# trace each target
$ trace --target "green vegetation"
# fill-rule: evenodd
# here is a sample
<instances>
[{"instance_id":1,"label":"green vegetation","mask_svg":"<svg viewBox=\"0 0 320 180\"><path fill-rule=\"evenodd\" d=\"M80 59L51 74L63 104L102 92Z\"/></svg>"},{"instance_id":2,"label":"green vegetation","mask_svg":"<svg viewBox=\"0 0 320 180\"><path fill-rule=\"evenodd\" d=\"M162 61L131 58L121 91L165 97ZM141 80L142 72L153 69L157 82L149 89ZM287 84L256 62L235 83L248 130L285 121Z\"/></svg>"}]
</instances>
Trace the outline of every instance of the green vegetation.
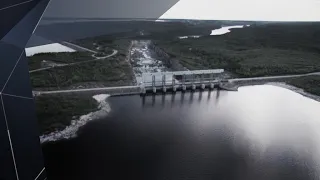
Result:
<instances>
[{"instance_id":1,"label":"green vegetation","mask_svg":"<svg viewBox=\"0 0 320 180\"><path fill-rule=\"evenodd\" d=\"M76 62L85 61L93 59L92 54L93 53L85 52L62 52L58 53L42 53L34 55L28 58L29 69L32 70L42 68L41 63L43 60L47 61L51 61L57 63L63 64L67 64Z\"/></svg>"},{"instance_id":2,"label":"green vegetation","mask_svg":"<svg viewBox=\"0 0 320 180\"><path fill-rule=\"evenodd\" d=\"M76 88L77 86L95 83L97 85L110 86L127 85L132 83L133 74L130 66L122 55L116 55L116 56L101 60L78 64L72 66L58 67L43 71L32 73L30 74L31 82L34 88L48 89L51 90L57 89Z\"/></svg>"},{"instance_id":3,"label":"green vegetation","mask_svg":"<svg viewBox=\"0 0 320 180\"><path fill-rule=\"evenodd\" d=\"M84 115L97 110L98 105L96 101L91 96L82 94L81 95L77 94L61 95L47 95L36 97L35 101L36 107L36 111L41 134L47 134L54 131L58 130L62 130L71 123L71 120L79 118L79 116Z\"/></svg>"},{"instance_id":4,"label":"green vegetation","mask_svg":"<svg viewBox=\"0 0 320 180\"><path fill-rule=\"evenodd\" d=\"M99 52L105 52L105 54L110 54L113 52L112 49L115 49L121 52L126 53L127 53L128 49L129 45L130 47L131 40L127 39L113 39L112 36L102 35L104 36L100 36L82 39L76 40L73 42L81 46L98 51Z\"/></svg>"},{"instance_id":5,"label":"green vegetation","mask_svg":"<svg viewBox=\"0 0 320 180\"><path fill-rule=\"evenodd\" d=\"M70 66L58 67L42 71L36 72L30 74L31 81L34 89L45 90L67 89L93 87L128 85L132 84L133 80L133 73L129 63L127 62L126 58L130 41L126 40L120 40L113 42L104 44L100 43L97 47L100 47L96 57L102 57L113 53L113 49L116 49L120 52L116 55L105 59L82 63ZM43 95L35 98L38 121L41 134L46 134L58 130L63 130L66 126L70 125L73 119L77 120L81 116L97 110L98 106L97 102L92 97L93 93L79 94L74 93L74 94ZM94 60L92 53L84 52L76 52L74 53L48 53L35 55L29 58L29 67L31 70L41 68L41 63L43 60L50 61L54 63L63 63L67 64L81 61ZM93 44L92 39L87 39L83 41ZM93 47L87 47L94 49Z\"/></svg>"},{"instance_id":6,"label":"green vegetation","mask_svg":"<svg viewBox=\"0 0 320 180\"><path fill-rule=\"evenodd\" d=\"M35 89L48 90L83 88L128 85L132 84L134 77L130 64L127 60L129 47L132 39L152 39L155 45L167 52L171 60L191 70L215 68L224 68L235 76L242 77L305 73L309 72L320 71L320 24L308 23L295 24L289 23L261 24L241 29L234 29L231 33L220 36L208 36L212 29L219 28L222 22L207 22L185 23L177 22L173 23L135 22L124 22L128 27L135 26L131 31L77 40L73 43L99 52L95 55L99 58L112 53L113 49L118 50L118 54L109 58L79 64L71 66L58 67L30 74L32 84ZM73 119L77 120L80 116L98 110L98 103L92 98L92 94L70 94L44 95L35 98L38 121L41 134L46 134L58 130L62 130L71 123ZM59 64L66 64L94 59L91 52L74 52L72 53L47 53L39 54L29 57L29 70L42 68L42 60ZM289 84L301 88L310 93L320 95L320 75L282 80ZM205 35L200 38L179 39L176 37L186 35ZM176 63L168 63L169 66ZM141 35L142 30L144 35Z\"/></svg>"},{"instance_id":7,"label":"green vegetation","mask_svg":"<svg viewBox=\"0 0 320 180\"><path fill-rule=\"evenodd\" d=\"M177 36L192 35L201 35L210 34L211 30L217 28L221 27L222 22L218 21L191 21L188 20L184 21L159 22L149 21L132 21L104 22L105 35L94 37L92 42L97 42L101 40L101 38L108 40L131 39L161 39L166 38L171 39ZM90 46L84 46L87 47L92 46L92 44L87 44ZM76 25L76 23L72 25ZM75 42L79 42L78 40Z\"/></svg>"},{"instance_id":8,"label":"green vegetation","mask_svg":"<svg viewBox=\"0 0 320 180\"><path fill-rule=\"evenodd\" d=\"M97 57L103 57L112 54L114 49L118 50L118 54L104 59L94 60L93 53L87 52L59 53L48 53L35 55L29 58L29 69L31 70L43 68L43 60L46 60L50 66L57 64L66 64L83 61L91 61L89 62L81 63L70 66L57 67L37 72L30 73L31 83L35 89L44 90L70 89L112 86L131 85L134 77L130 64L127 60L127 56L131 40L105 40L102 35L100 38L95 37L78 40L75 43L98 52L94 55Z\"/></svg>"},{"instance_id":9,"label":"green vegetation","mask_svg":"<svg viewBox=\"0 0 320 180\"><path fill-rule=\"evenodd\" d=\"M221 36L204 36L200 38L177 39L167 40L154 40L155 44L169 54L171 59L177 61L184 66L191 70L198 69L223 68L230 72L235 76L242 77L249 77L288 74L295 74L320 71L320 23L275 23L273 24L255 25L241 29L233 29L232 32Z\"/></svg>"},{"instance_id":10,"label":"green vegetation","mask_svg":"<svg viewBox=\"0 0 320 180\"><path fill-rule=\"evenodd\" d=\"M320 96L320 76L318 76L314 75L316 76L312 76L296 78L288 80L287 81L288 84L298 87L305 90L306 92Z\"/></svg>"}]
</instances>

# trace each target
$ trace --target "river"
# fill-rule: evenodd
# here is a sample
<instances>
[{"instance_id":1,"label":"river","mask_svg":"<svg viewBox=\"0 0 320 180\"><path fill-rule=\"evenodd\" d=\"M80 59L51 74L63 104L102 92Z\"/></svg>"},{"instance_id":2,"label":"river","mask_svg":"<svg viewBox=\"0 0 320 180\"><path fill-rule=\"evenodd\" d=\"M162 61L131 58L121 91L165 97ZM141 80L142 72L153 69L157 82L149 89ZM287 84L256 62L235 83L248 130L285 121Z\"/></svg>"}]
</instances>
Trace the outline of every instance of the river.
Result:
<instances>
[{"instance_id":1,"label":"river","mask_svg":"<svg viewBox=\"0 0 320 180\"><path fill-rule=\"evenodd\" d=\"M152 42L151 40L134 40L133 42L132 40L131 57L131 62L135 76L137 84L139 85L142 83L147 82L151 82L152 80L152 76L148 76L142 77L143 73L167 72L171 70L170 69L164 65L164 63L160 60L156 58L158 58L155 52L151 51L149 47ZM162 83L162 76L160 75L155 75L156 86L157 85L161 85ZM168 76L166 80L168 82L172 82L172 76Z\"/></svg>"},{"instance_id":2,"label":"river","mask_svg":"<svg viewBox=\"0 0 320 180\"><path fill-rule=\"evenodd\" d=\"M258 180L296 180L318 179L317 173L320 161L320 103L287 89L270 85L240 87L238 92L216 91L208 92L182 93L142 97L138 96L127 96L109 97L107 100L112 110L106 118L89 122L78 131L78 136L72 139L43 144L45 160L49 179L78 179L110 179L187 180L210 180L215 179L236 180L241 179Z\"/></svg>"}]
</instances>

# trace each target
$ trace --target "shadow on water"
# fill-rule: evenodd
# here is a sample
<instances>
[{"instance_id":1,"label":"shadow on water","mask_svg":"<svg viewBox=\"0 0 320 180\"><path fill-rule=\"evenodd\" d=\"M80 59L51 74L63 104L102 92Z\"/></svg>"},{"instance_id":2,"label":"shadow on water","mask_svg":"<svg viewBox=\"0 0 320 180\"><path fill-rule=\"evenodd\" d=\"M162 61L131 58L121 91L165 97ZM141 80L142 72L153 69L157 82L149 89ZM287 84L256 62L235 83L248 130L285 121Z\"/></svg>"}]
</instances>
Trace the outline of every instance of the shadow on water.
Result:
<instances>
[{"instance_id":1,"label":"shadow on water","mask_svg":"<svg viewBox=\"0 0 320 180\"><path fill-rule=\"evenodd\" d=\"M159 97L157 100L157 95L151 95L141 96L141 106L142 108L149 107L154 107L158 105L160 105L164 108L166 105L166 103L170 104L172 108L173 106L174 108L176 100L177 101L180 101L180 104L181 106L185 104L185 97L188 96L187 103L191 105L193 104L195 94L198 94L198 102L201 102L203 99L204 94L207 94L207 100L210 101L211 99L211 94L216 92L216 96L215 100L218 101L220 92L219 94L217 91L208 91L202 92L204 91L198 91L200 92L181 93L174 93L160 94L161 98L159 102ZM170 97L170 101L166 102L166 97ZM176 97L179 96L181 97ZM151 100L151 104L150 102Z\"/></svg>"},{"instance_id":2,"label":"shadow on water","mask_svg":"<svg viewBox=\"0 0 320 180\"><path fill-rule=\"evenodd\" d=\"M181 93L180 102L180 106L182 106L184 104L185 94L186 93Z\"/></svg>"},{"instance_id":3,"label":"shadow on water","mask_svg":"<svg viewBox=\"0 0 320 180\"><path fill-rule=\"evenodd\" d=\"M250 149L251 145L242 131L233 125L227 125L223 123L233 120L221 119L213 119L216 117L206 117L219 122L211 128L203 129L198 127L200 119L193 119L183 112L179 114L179 118L173 113L154 111L150 113L125 110L113 110L108 117L100 120L92 121L79 130L78 137L74 139L44 144L43 149L48 176L48 179L71 180L111 179L115 180L122 179L147 180L156 179L183 180L187 179L198 180L213 180L217 179L226 180L305 180L314 179L313 164L300 157L298 153L294 153L285 149L269 148L263 158L253 154ZM152 96L138 102L147 105L148 98L151 98L151 106L156 108L156 98ZM187 94L181 93L180 100L182 104ZM158 104L164 104L163 95ZM176 98L174 94L171 98L171 104ZM189 100L192 101L194 95L190 94ZM200 92L199 99L203 98ZM208 99L212 96L208 93Z\"/></svg>"},{"instance_id":4,"label":"shadow on water","mask_svg":"<svg viewBox=\"0 0 320 180\"><path fill-rule=\"evenodd\" d=\"M216 95L215 101L216 99L215 104L219 104L220 94L220 90L216 90L218 91L215 91Z\"/></svg>"},{"instance_id":5,"label":"shadow on water","mask_svg":"<svg viewBox=\"0 0 320 180\"><path fill-rule=\"evenodd\" d=\"M146 102L146 96L142 96L141 100L142 98L142 107L144 107Z\"/></svg>"},{"instance_id":6,"label":"shadow on water","mask_svg":"<svg viewBox=\"0 0 320 180\"><path fill-rule=\"evenodd\" d=\"M155 97L157 96L153 95L152 96L152 106L156 105L155 104Z\"/></svg>"},{"instance_id":7,"label":"shadow on water","mask_svg":"<svg viewBox=\"0 0 320 180\"><path fill-rule=\"evenodd\" d=\"M189 102L188 100L189 105L192 105L193 103L194 96L194 92L190 92L192 93L189 93Z\"/></svg>"},{"instance_id":8,"label":"shadow on water","mask_svg":"<svg viewBox=\"0 0 320 180\"><path fill-rule=\"evenodd\" d=\"M162 109L165 105L165 96L166 98L165 94L162 94L161 103Z\"/></svg>"},{"instance_id":9,"label":"shadow on water","mask_svg":"<svg viewBox=\"0 0 320 180\"><path fill-rule=\"evenodd\" d=\"M172 108L175 104L176 93L173 93L171 96L171 106Z\"/></svg>"},{"instance_id":10,"label":"shadow on water","mask_svg":"<svg viewBox=\"0 0 320 180\"><path fill-rule=\"evenodd\" d=\"M212 90L209 90L208 93L207 100L209 101L211 97Z\"/></svg>"},{"instance_id":11,"label":"shadow on water","mask_svg":"<svg viewBox=\"0 0 320 180\"><path fill-rule=\"evenodd\" d=\"M203 92L201 91L200 90L199 95L198 101L201 102L202 100L202 96Z\"/></svg>"}]
</instances>

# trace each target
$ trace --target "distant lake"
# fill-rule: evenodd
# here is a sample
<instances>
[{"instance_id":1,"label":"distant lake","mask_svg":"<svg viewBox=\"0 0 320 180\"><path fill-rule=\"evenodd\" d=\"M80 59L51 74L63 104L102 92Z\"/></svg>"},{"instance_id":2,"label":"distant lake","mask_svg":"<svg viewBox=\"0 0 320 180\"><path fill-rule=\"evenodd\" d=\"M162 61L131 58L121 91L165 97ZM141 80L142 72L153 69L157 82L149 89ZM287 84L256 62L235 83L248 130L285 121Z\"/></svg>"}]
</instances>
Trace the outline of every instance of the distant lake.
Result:
<instances>
[{"instance_id":1,"label":"distant lake","mask_svg":"<svg viewBox=\"0 0 320 180\"><path fill-rule=\"evenodd\" d=\"M231 31L231 29L242 28L251 26L249 25L235 25L233 26L224 26L218 29L216 29L212 30L211 34L209 34L215 36L222 35L232 32ZM199 38L202 36L200 35L193 35L189 36L183 36L177 37L180 39L195 38Z\"/></svg>"},{"instance_id":2,"label":"distant lake","mask_svg":"<svg viewBox=\"0 0 320 180\"><path fill-rule=\"evenodd\" d=\"M299 180L318 179L317 175L320 159L320 102L305 97L290 90L270 85L240 87L238 92L216 91L210 91L180 94L182 93L141 97L133 96L111 97L107 99L111 107L111 112L107 118L91 121L80 130L77 138L43 145L45 160L49 179L79 179L131 179L162 180L166 179L175 180L211 180L215 179L224 180L250 179L255 180Z\"/></svg>"},{"instance_id":3,"label":"distant lake","mask_svg":"<svg viewBox=\"0 0 320 180\"><path fill-rule=\"evenodd\" d=\"M247 27L250 25L243 26L245 25L237 25L233 26L225 26L218 29L215 29L211 31L213 32L209 35L221 35L231 32L230 30L232 29L239 28Z\"/></svg>"}]
</instances>

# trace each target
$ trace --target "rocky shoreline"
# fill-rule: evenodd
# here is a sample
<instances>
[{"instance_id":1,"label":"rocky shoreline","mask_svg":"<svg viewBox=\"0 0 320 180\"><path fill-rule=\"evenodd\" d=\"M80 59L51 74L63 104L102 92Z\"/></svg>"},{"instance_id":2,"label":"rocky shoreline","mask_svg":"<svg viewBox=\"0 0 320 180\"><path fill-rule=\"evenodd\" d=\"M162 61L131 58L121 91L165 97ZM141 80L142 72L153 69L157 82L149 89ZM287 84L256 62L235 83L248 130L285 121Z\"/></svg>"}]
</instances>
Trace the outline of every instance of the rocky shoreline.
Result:
<instances>
[{"instance_id":1,"label":"rocky shoreline","mask_svg":"<svg viewBox=\"0 0 320 180\"><path fill-rule=\"evenodd\" d=\"M80 116L78 120L73 120L71 121L71 125L67 126L64 130L52 132L50 134L42 135L40 137L40 142L42 143L56 141L64 139L68 139L76 137L78 129L88 123L89 121L107 116L111 110L111 109L107 101L106 101L109 96L110 98L110 95L106 94L99 94L92 97L99 103L99 110L85 115Z\"/></svg>"}]
</instances>

